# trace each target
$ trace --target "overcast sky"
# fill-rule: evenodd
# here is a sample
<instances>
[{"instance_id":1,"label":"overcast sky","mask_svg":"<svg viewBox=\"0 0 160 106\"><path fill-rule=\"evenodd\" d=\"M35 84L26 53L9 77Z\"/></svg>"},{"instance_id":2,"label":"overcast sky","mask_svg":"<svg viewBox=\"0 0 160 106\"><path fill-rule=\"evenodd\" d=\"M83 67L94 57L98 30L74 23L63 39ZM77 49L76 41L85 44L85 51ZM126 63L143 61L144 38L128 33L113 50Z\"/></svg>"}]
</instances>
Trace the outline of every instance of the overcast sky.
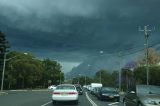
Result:
<instances>
[{"instance_id":1,"label":"overcast sky","mask_svg":"<svg viewBox=\"0 0 160 106\"><path fill-rule=\"evenodd\" d=\"M150 28L156 27L156 30L152 34L150 38L150 43L155 44L159 43L158 39L160 39L160 16L159 12L160 8L160 0L0 0L0 29L6 34L11 46L11 50L27 51L31 52L41 58L49 57L60 61L65 62L65 66L67 67L67 71L69 70L67 65L66 64L68 62L71 68L82 62L90 55L98 55L99 51L103 50L106 53L114 53L120 51L126 52L143 48L144 44L144 38L143 33L138 31L138 27L140 26L143 28L144 25L150 25Z\"/></svg>"}]
</instances>

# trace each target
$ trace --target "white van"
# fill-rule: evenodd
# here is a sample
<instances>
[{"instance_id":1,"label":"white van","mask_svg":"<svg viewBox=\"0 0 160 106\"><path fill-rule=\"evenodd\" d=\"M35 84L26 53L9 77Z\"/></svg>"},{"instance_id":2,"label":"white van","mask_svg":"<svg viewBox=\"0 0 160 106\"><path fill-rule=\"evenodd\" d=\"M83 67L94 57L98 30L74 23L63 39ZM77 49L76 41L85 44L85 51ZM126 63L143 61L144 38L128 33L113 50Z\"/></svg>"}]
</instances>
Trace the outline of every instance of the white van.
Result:
<instances>
[{"instance_id":1,"label":"white van","mask_svg":"<svg viewBox=\"0 0 160 106\"><path fill-rule=\"evenodd\" d=\"M94 88L98 87L102 87L104 86L100 83L91 83L90 93L93 94L94 90Z\"/></svg>"}]
</instances>

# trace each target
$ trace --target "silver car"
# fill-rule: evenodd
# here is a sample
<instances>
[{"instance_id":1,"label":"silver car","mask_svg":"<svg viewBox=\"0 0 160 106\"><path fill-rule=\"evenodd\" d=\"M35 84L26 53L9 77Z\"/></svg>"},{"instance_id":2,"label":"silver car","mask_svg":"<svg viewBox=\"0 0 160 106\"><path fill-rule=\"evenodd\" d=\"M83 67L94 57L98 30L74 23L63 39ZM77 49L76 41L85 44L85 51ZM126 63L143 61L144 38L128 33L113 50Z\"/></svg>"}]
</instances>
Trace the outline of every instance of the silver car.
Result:
<instances>
[{"instance_id":1,"label":"silver car","mask_svg":"<svg viewBox=\"0 0 160 106\"><path fill-rule=\"evenodd\" d=\"M132 90L128 92L125 96L123 100L124 106L160 106L160 86L146 85L137 85L135 90Z\"/></svg>"}]
</instances>

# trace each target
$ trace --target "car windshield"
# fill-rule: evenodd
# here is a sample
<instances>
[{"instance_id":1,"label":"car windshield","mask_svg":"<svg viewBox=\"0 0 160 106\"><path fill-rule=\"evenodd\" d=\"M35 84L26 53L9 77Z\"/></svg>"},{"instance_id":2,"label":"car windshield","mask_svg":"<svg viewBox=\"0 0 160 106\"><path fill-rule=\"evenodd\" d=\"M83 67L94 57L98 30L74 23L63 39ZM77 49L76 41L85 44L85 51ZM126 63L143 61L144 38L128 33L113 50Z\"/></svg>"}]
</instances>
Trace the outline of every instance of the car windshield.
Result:
<instances>
[{"instance_id":1,"label":"car windshield","mask_svg":"<svg viewBox=\"0 0 160 106\"><path fill-rule=\"evenodd\" d=\"M140 94L160 94L160 86L155 86L147 85L149 86L145 85L137 85L137 93Z\"/></svg>"},{"instance_id":2,"label":"car windshield","mask_svg":"<svg viewBox=\"0 0 160 106\"><path fill-rule=\"evenodd\" d=\"M60 90L64 90L62 89L69 90L75 90L75 87L73 86L57 86L57 88L55 89Z\"/></svg>"},{"instance_id":3,"label":"car windshield","mask_svg":"<svg viewBox=\"0 0 160 106\"><path fill-rule=\"evenodd\" d=\"M81 87L76 87L77 90L80 91L82 90Z\"/></svg>"},{"instance_id":4,"label":"car windshield","mask_svg":"<svg viewBox=\"0 0 160 106\"><path fill-rule=\"evenodd\" d=\"M117 93L116 90L117 89L111 88L102 88L102 92L107 93Z\"/></svg>"}]
</instances>

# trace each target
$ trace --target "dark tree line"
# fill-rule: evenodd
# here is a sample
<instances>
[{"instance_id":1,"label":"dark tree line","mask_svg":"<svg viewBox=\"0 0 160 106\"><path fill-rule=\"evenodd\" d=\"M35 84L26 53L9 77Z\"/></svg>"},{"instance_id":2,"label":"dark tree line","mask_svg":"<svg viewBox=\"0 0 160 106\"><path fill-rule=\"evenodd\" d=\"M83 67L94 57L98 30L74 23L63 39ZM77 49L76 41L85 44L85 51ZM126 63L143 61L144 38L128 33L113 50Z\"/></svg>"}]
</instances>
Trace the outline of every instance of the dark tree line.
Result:
<instances>
[{"instance_id":1,"label":"dark tree line","mask_svg":"<svg viewBox=\"0 0 160 106\"><path fill-rule=\"evenodd\" d=\"M63 83L64 79L64 75L62 71L61 70L61 65L56 61L50 59L46 59L42 60L36 58L30 53L25 53L14 51L7 53L8 43L5 37L5 34L0 31L0 83L1 85L2 74L4 67L3 68L4 63L4 59L6 63L5 69L4 80L4 89L14 89L33 88L45 88L52 84L60 84L60 78Z\"/></svg>"},{"instance_id":2,"label":"dark tree line","mask_svg":"<svg viewBox=\"0 0 160 106\"><path fill-rule=\"evenodd\" d=\"M7 58L9 58L9 59L6 63L5 77L4 84L5 89L15 89L32 88L45 88L52 84L59 84L60 82L60 76L62 81L64 80L64 75L61 71L61 67L59 63L56 61L48 59L41 60L37 59L31 54L25 54L21 52L17 52L16 51L8 53Z\"/></svg>"}]
</instances>

